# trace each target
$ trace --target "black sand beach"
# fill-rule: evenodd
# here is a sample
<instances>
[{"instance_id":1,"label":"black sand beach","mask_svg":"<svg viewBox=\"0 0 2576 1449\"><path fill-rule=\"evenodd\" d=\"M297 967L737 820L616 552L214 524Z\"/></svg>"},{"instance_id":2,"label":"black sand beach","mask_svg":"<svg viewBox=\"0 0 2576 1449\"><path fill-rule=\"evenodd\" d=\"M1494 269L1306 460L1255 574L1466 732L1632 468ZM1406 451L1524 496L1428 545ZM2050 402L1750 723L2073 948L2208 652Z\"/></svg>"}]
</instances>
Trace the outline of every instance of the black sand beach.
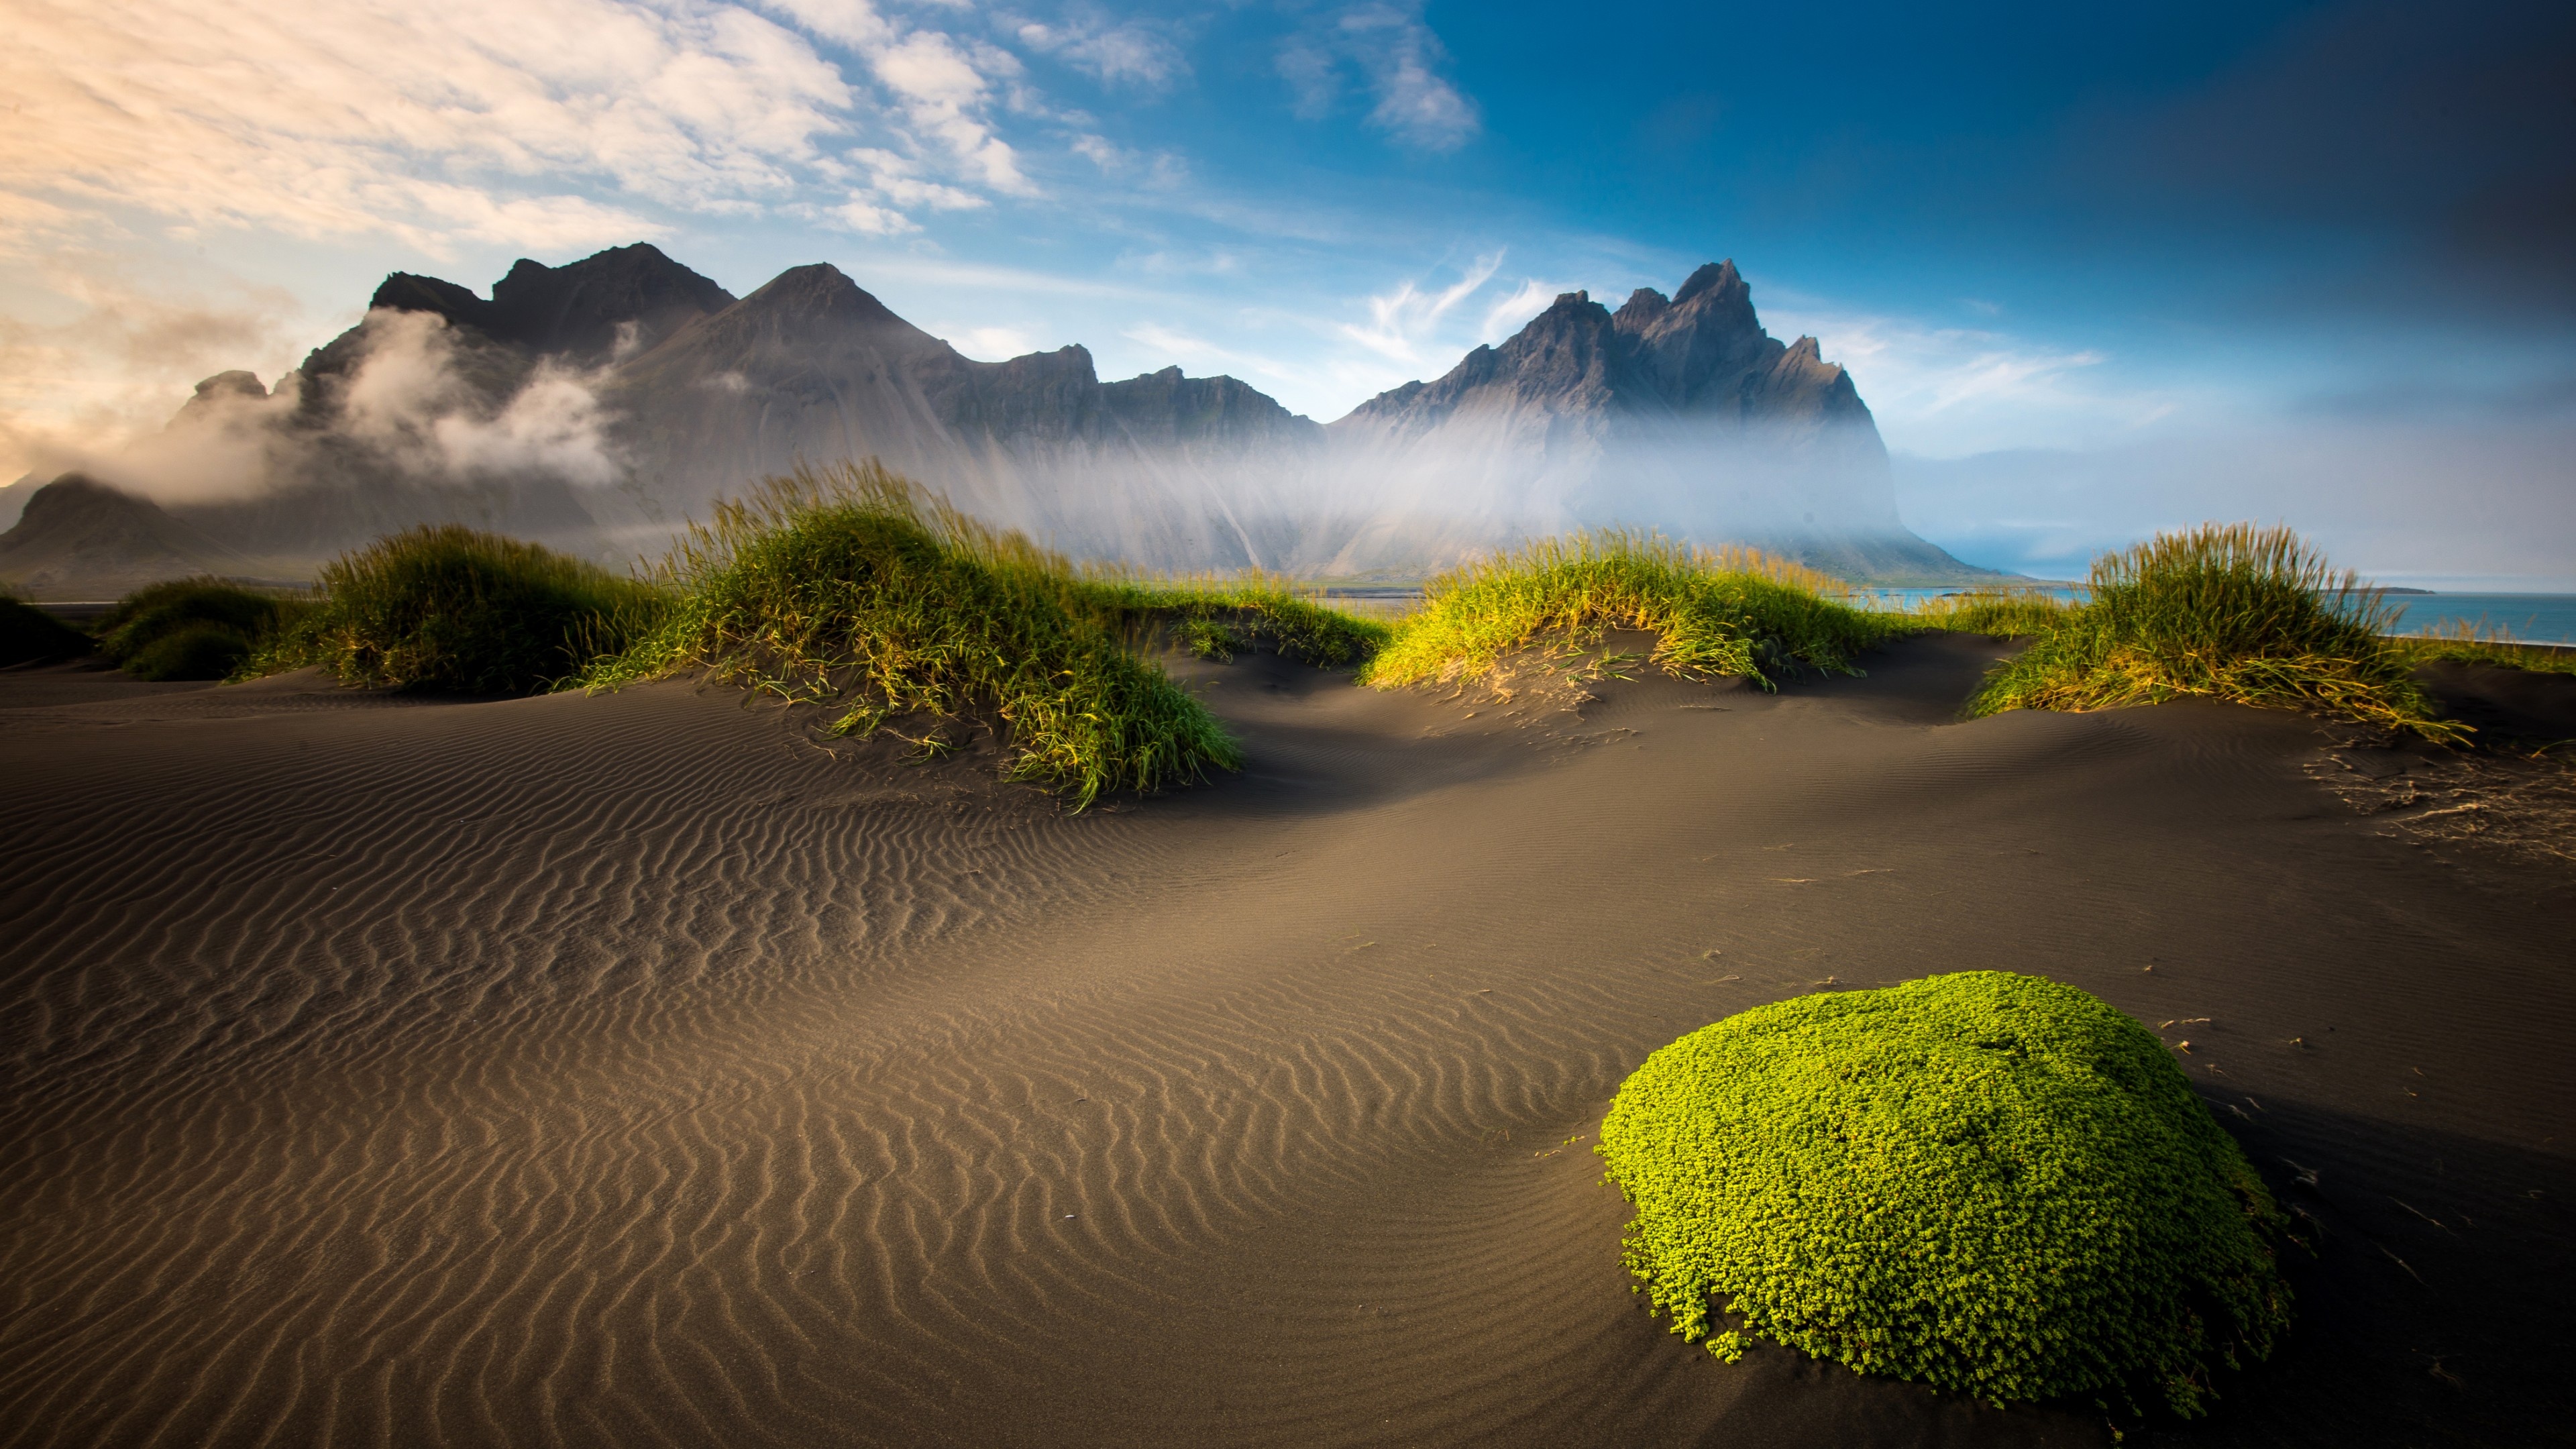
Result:
<instances>
[{"instance_id":1,"label":"black sand beach","mask_svg":"<svg viewBox=\"0 0 2576 1449\"><path fill-rule=\"evenodd\" d=\"M1692 1027L1787 994L1991 966L2071 981L2157 1027L2282 1198L2310 1216L2322 1249L2291 1267L2301 1318L2284 1353L2233 1382L2210 1420L2128 1427L2133 1444L2506 1445L2576 1442L2569 1203L2576 1198L2576 874L2530 855L2389 834L2316 777L2329 740L2307 717L2214 705L1954 720L1994 644L1933 635L1872 656L1868 676L1755 690L1611 681L1578 711L1377 692L1264 656L1181 669L1246 745L1252 767L1202 788L1069 815L973 753L916 768L891 743L825 749L802 716L673 683L608 696L420 704L285 678L247 686L144 686L70 669L0 672L0 1076L0 1442L28 1445L2099 1444L2112 1432L2090 1407L1998 1410L1761 1351L1732 1368L1668 1335L1629 1295L1617 1248L1626 1210L1589 1148L1610 1094L1645 1054Z\"/></svg>"}]
</instances>

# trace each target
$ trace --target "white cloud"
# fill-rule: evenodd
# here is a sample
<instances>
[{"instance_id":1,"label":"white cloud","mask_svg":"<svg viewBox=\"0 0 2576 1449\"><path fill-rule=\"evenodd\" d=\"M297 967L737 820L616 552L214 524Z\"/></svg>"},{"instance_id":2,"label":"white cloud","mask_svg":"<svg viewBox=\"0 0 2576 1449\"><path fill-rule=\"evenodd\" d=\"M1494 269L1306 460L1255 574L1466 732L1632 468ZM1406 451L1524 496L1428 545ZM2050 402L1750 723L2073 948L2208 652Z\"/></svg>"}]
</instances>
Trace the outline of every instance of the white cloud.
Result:
<instances>
[{"instance_id":1,"label":"white cloud","mask_svg":"<svg viewBox=\"0 0 2576 1449\"><path fill-rule=\"evenodd\" d=\"M719 0L458 0L429 8L390 0L299 0L215 10L171 0L19 0L0 57L0 80L18 109L0 135L0 247L30 255L41 239L111 228L110 215L141 212L183 229L247 229L314 241L386 235L434 256L473 242L555 253L667 233L656 212L737 215L808 203L850 168L842 150L864 141L873 178L856 200L867 231L907 230L897 207L957 208L973 193L1029 194L1014 151L990 124L991 80L1017 77L1017 61L993 47L891 22L862 0L775 0L772 17ZM866 64L855 78L816 50L817 41L855 51Z\"/></svg>"},{"instance_id":2,"label":"white cloud","mask_svg":"<svg viewBox=\"0 0 2576 1449\"><path fill-rule=\"evenodd\" d=\"M2130 385L2117 373L2114 355L2102 348L2053 346L1989 329L1953 327L1908 318L1788 304L1765 309L1765 324L1774 335L1817 335L1825 359L1846 366L1892 447L1928 456L1950 457L2007 448L2112 446L2164 420L2188 402L2165 389Z\"/></svg>"},{"instance_id":3,"label":"white cloud","mask_svg":"<svg viewBox=\"0 0 2576 1449\"><path fill-rule=\"evenodd\" d=\"M988 199L966 190L922 178L918 163L889 151L867 148L848 152L849 158L867 169L875 193L900 205L949 211L974 209L988 206Z\"/></svg>"},{"instance_id":4,"label":"white cloud","mask_svg":"<svg viewBox=\"0 0 2576 1449\"><path fill-rule=\"evenodd\" d=\"M1093 163L1104 176L1131 179L1151 191L1170 191L1186 183L1190 174L1186 159L1171 151L1158 151L1148 155L1120 147L1098 134L1076 133L1067 141L1068 149Z\"/></svg>"},{"instance_id":5,"label":"white cloud","mask_svg":"<svg viewBox=\"0 0 2576 1449\"><path fill-rule=\"evenodd\" d=\"M829 220L847 230L863 236L887 237L918 231L920 226L901 213L875 204L858 194L839 206L828 209L824 214Z\"/></svg>"},{"instance_id":6,"label":"white cloud","mask_svg":"<svg viewBox=\"0 0 2576 1449\"><path fill-rule=\"evenodd\" d=\"M962 353L977 360L998 361L1026 355L1039 350L1035 343L1017 328L986 326L957 329L950 333L949 340Z\"/></svg>"},{"instance_id":7,"label":"white cloud","mask_svg":"<svg viewBox=\"0 0 2576 1449\"><path fill-rule=\"evenodd\" d=\"M1016 73L1016 61L989 47L967 48L945 35L923 30L872 56L874 73L895 92L913 130L940 145L973 176L992 189L1011 194L1032 194L1035 189L1020 172L1016 152L994 132L984 113L991 100L985 69L1006 77Z\"/></svg>"},{"instance_id":8,"label":"white cloud","mask_svg":"<svg viewBox=\"0 0 2576 1449\"><path fill-rule=\"evenodd\" d=\"M1455 150L1481 133L1481 113L1476 103L1439 72L1448 57L1438 37L1423 18L1420 0L1404 4L1370 3L1347 6L1308 26L1279 53L1275 67L1294 93L1293 112L1303 119L1320 119L1336 110L1347 73L1355 72L1372 100L1367 122L1413 148L1436 152Z\"/></svg>"},{"instance_id":9,"label":"white cloud","mask_svg":"<svg viewBox=\"0 0 2576 1449\"><path fill-rule=\"evenodd\" d=\"M769 9L791 18L801 28L817 36L855 50L870 51L894 43L896 31L867 0L765 0Z\"/></svg>"},{"instance_id":10,"label":"white cloud","mask_svg":"<svg viewBox=\"0 0 2576 1449\"><path fill-rule=\"evenodd\" d=\"M1060 26L1030 21L1019 24L1014 33L1031 50L1054 57L1108 85L1150 93L1161 92L1189 74L1189 65L1171 41L1131 22L1111 27L1097 17L1086 16Z\"/></svg>"},{"instance_id":11,"label":"white cloud","mask_svg":"<svg viewBox=\"0 0 2576 1449\"><path fill-rule=\"evenodd\" d=\"M1551 285L1534 278L1525 280L1519 288L1494 303L1488 308L1478 329L1478 339L1487 345L1498 344L1520 329L1553 302L1554 297L1572 288Z\"/></svg>"},{"instance_id":12,"label":"white cloud","mask_svg":"<svg viewBox=\"0 0 2576 1449\"><path fill-rule=\"evenodd\" d=\"M339 398L344 433L372 445L415 475L441 480L536 471L591 485L613 482L620 472L606 441L607 416L584 375L544 363L495 410L457 366L456 345L444 318L424 313L382 311L369 314L360 337L361 358Z\"/></svg>"},{"instance_id":13,"label":"white cloud","mask_svg":"<svg viewBox=\"0 0 2576 1449\"><path fill-rule=\"evenodd\" d=\"M1419 346L1432 340L1450 311L1489 281L1499 268L1504 254L1497 252L1477 259L1455 283L1436 292L1424 292L1409 278L1393 291L1366 299L1371 319L1365 325L1343 324L1337 329L1347 338L1390 360L1416 364L1425 360Z\"/></svg>"}]
</instances>

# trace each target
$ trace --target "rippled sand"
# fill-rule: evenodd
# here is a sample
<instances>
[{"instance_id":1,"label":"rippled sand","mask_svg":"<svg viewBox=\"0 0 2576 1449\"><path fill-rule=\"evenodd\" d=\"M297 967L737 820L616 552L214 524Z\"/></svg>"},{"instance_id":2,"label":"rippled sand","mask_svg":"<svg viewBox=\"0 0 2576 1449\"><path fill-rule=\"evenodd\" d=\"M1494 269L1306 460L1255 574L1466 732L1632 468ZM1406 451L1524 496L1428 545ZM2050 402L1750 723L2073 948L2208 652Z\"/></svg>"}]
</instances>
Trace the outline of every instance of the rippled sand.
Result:
<instances>
[{"instance_id":1,"label":"rippled sand","mask_svg":"<svg viewBox=\"0 0 2576 1449\"><path fill-rule=\"evenodd\" d=\"M1869 676L1763 694L1640 680L1574 711L1376 694L1266 658L1190 669L1256 761L1241 778L1078 816L990 777L990 752L913 768L889 745L825 750L793 715L685 685L497 703L407 704L286 681L173 690L60 671L0 673L0 1077L0 1439L13 1444L2091 1444L2107 1437L2089 1412L1988 1409L1764 1352L1731 1369L1666 1335L1628 1294L1591 1134L1623 1074L1682 1030L1787 993L1971 967L2035 970L2091 988L2164 1031L2272 1180L2325 1228L2296 1344L2181 1440L2243 1444L2563 1441L2576 976L2565 875L2387 840L2304 773L2321 740L2304 719L2214 707L1951 722L1990 646L1940 638L1881 655Z\"/></svg>"}]
</instances>

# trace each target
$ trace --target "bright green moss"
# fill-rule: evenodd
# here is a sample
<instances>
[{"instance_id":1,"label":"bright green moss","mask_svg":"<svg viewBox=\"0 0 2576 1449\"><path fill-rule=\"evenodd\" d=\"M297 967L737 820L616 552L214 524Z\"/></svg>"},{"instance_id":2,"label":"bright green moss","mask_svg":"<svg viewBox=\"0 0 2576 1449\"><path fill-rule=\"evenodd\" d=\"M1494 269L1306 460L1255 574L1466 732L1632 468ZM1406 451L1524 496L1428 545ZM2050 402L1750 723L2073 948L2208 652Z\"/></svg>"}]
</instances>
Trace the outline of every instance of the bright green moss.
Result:
<instances>
[{"instance_id":1,"label":"bright green moss","mask_svg":"<svg viewBox=\"0 0 2576 1449\"><path fill-rule=\"evenodd\" d=\"M1710 1336L1713 1297L1743 1319L1744 1330L1716 1334L1711 1351L1732 1360L1753 1334L1866 1372L1910 1379L1994 1401L2124 1397L2148 1387L2182 1415L2200 1411L2214 1366L2265 1358L2290 1317L2290 1297L2272 1255L2284 1219L2234 1142L2218 1127L2162 1044L2139 1024L2083 991L2026 975L1967 971L1878 990L1810 995L1746 1011L1657 1050L1623 1085L1604 1123L1598 1150L1637 1213L1626 1234L1626 1261L1653 1302L1691 1342Z\"/></svg>"}]
</instances>

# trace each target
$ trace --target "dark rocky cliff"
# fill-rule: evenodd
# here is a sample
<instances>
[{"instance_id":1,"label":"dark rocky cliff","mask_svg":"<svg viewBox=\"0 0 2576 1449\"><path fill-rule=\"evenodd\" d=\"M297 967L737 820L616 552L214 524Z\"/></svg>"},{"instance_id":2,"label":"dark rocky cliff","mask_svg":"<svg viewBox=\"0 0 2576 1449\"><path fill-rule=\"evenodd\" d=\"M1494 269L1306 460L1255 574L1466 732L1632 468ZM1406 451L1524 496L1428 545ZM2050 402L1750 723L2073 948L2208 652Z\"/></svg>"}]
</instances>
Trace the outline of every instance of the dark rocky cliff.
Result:
<instances>
[{"instance_id":1,"label":"dark rocky cliff","mask_svg":"<svg viewBox=\"0 0 2576 1449\"><path fill-rule=\"evenodd\" d=\"M1478 347L1438 381L1408 384L1372 399L1333 425L1335 430L1405 438L1423 436L1462 414L1540 413L1570 419L1688 419L1809 431L1836 426L1876 429L1844 368L1823 361L1814 337L1786 345L1767 335L1754 312L1748 286L1732 261L1703 265L1669 298L1651 289L1638 289L1615 314L1582 292L1566 293L1501 346Z\"/></svg>"}]
</instances>

